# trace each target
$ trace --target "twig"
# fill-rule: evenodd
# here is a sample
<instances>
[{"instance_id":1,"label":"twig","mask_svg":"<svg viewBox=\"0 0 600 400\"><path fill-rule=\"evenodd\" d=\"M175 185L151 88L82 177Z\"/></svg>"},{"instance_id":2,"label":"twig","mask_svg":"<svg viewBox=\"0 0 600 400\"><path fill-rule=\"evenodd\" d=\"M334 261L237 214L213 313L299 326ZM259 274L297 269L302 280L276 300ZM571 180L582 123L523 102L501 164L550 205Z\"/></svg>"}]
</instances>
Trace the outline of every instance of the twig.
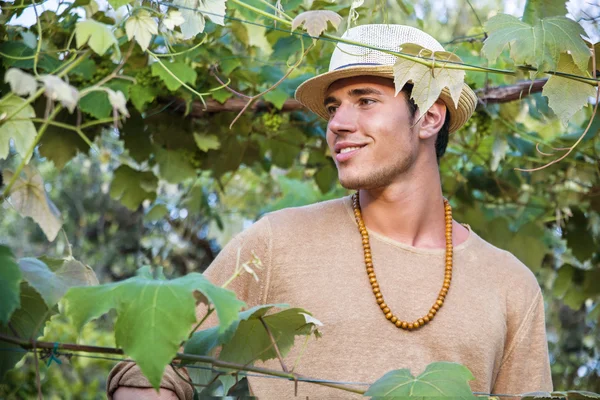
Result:
<instances>
[{"instance_id":1,"label":"twig","mask_svg":"<svg viewBox=\"0 0 600 400\"><path fill-rule=\"evenodd\" d=\"M217 66L212 66L209 70L211 75L227 90L239 97L245 98L248 99L252 99L252 97L239 92L229 87L228 84L224 83L216 73L217 71Z\"/></svg>"},{"instance_id":2,"label":"twig","mask_svg":"<svg viewBox=\"0 0 600 400\"><path fill-rule=\"evenodd\" d=\"M210 307L205 315L196 325L191 331L189 335L188 334L188 339L192 339L191 338L196 331L205 321L212 313L214 311L214 307Z\"/></svg>"},{"instance_id":3,"label":"twig","mask_svg":"<svg viewBox=\"0 0 600 400\"><path fill-rule=\"evenodd\" d=\"M12 333L18 338L20 338L20 336L10 321L8 322L8 326Z\"/></svg>"},{"instance_id":4,"label":"twig","mask_svg":"<svg viewBox=\"0 0 600 400\"><path fill-rule=\"evenodd\" d=\"M283 371L287 373L289 372L289 371L278 348L276 341L270 329L266 323L263 317L259 317L259 318L267 333L270 339L277 356L280 362Z\"/></svg>"}]
</instances>

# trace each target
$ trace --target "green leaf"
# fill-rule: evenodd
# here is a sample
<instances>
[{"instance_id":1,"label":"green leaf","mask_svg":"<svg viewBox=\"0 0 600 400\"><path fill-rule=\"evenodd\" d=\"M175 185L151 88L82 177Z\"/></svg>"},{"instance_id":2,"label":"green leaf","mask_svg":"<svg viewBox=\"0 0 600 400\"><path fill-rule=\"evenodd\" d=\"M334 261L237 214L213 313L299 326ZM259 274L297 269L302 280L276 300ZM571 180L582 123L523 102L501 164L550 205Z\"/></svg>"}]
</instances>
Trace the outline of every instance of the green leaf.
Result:
<instances>
[{"instance_id":1,"label":"green leaf","mask_svg":"<svg viewBox=\"0 0 600 400\"><path fill-rule=\"evenodd\" d=\"M489 35L485 41L482 50L489 61L493 63L506 46L510 44L510 54L515 63L532 65L542 72L556 69L559 61L560 54L567 51L571 54L576 65L581 70L586 70L591 54L585 42L579 35L585 35L585 31L578 23L565 17L550 17L539 20L532 26L512 16L505 14L498 14L485 22L485 28Z\"/></svg>"},{"instance_id":2,"label":"green leaf","mask_svg":"<svg viewBox=\"0 0 600 400\"><path fill-rule=\"evenodd\" d=\"M77 75L81 77L85 80L91 80L96 70L96 64L93 60L88 58L83 61L71 70L70 74Z\"/></svg>"},{"instance_id":3,"label":"green leaf","mask_svg":"<svg viewBox=\"0 0 600 400\"><path fill-rule=\"evenodd\" d=\"M196 71L190 66L182 62L163 62L163 65L156 63L152 64L151 68L152 72L152 76L158 76L165 84L169 90L174 91L181 87L181 81L194 86L197 76ZM175 75L180 81L174 78Z\"/></svg>"},{"instance_id":4,"label":"green leaf","mask_svg":"<svg viewBox=\"0 0 600 400\"><path fill-rule=\"evenodd\" d=\"M141 163L149 158L153 151L153 147L150 138L150 134L146 130L145 122L140 114L136 112L132 112L131 116L126 121L120 131L123 139L125 148L129 151L129 154L136 162Z\"/></svg>"},{"instance_id":5,"label":"green leaf","mask_svg":"<svg viewBox=\"0 0 600 400\"><path fill-rule=\"evenodd\" d=\"M150 87L134 84L130 89L130 94L131 100L135 108L140 112L144 112L146 108L146 104L153 102L155 99L157 94L155 89Z\"/></svg>"},{"instance_id":6,"label":"green leaf","mask_svg":"<svg viewBox=\"0 0 600 400\"><path fill-rule=\"evenodd\" d=\"M582 290L581 286L577 285L571 285L567 291L563 298L563 303L575 311L580 310L583 304L588 298L587 294Z\"/></svg>"},{"instance_id":7,"label":"green leaf","mask_svg":"<svg viewBox=\"0 0 600 400\"><path fill-rule=\"evenodd\" d=\"M314 176L315 181L317 184L321 193L325 194L325 193L329 192L337 180L338 176L337 170L334 165L329 162L317 171Z\"/></svg>"},{"instance_id":8,"label":"green leaf","mask_svg":"<svg viewBox=\"0 0 600 400\"><path fill-rule=\"evenodd\" d=\"M565 0L527 0L523 16L523 21L531 25L534 24L537 20L549 17L558 16L564 16L567 12L565 4Z\"/></svg>"},{"instance_id":9,"label":"green leaf","mask_svg":"<svg viewBox=\"0 0 600 400\"><path fill-rule=\"evenodd\" d=\"M22 275L18 265L10 249L6 246L0 245L0 325L6 325L8 322L12 313L20 306L20 284L22 277Z\"/></svg>"},{"instance_id":10,"label":"green leaf","mask_svg":"<svg viewBox=\"0 0 600 400\"><path fill-rule=\"evenodd\" d=\"M109 101L107 93L103 91L92 91L82 97L79 102L79 108L84 112L88 114L97 119L101 119L106 118L112 116L112 106Z\"/></svg>"},{"instance_id":11,"label":"green leaf","mask_svg":"<svg viewBox=\"0 0 600 400\"><path fill-rule=\"evenodd\" d=\"M308 312L299 308L288 309L269 315L265 315L274 305L268 306L259 306L240 313L240 321L231 339L224 343L219 356L221 360L244 364L249 364L259 360L265 361L276 358L277 356L267 332L260 319L262 317L272 334L282 356L285 357L293 345L297 335L311 335L316 325L307 321Z\"/></svg>"},{"instance_id":12,"label":"green leaf","mask_svg":"<svg viewBox=\"0 0 600 400\"><path fill-rule=\"evenodd\" d=\"M61 228L62 224L59 211L46 194L42 177L36 169L28 165L23 169L22 176L18 177L9 194L11 203L16 211L25 217L31 217L40 227L50 242L53 241ZM8 170L4 170L4 178L8 181L12 178L13 172Z\"/></svg>"},{"instance_id":13,"label":"green leaf","mask_svg":"<svg viewBox=\"0 0 600 400\"><path fill-rule=\"evenodd\" d=\"M153 387L158 388L165 367L177 353L181 342L187 338L189 331L196 320L194 291L199 291L214 305L220 322L219 330L224 331L238 318L238 313L244 303L238 300L233 292L215 286L199 273L192 273L174 280L153 279L149 267L144 267L138 271L138 276L120 282L85 288L72 288L66 295L66 313L73 318L74 325L80 330L83 325L92 319L96 318L115 308L118 316L115 326L115 337L117 346L122 348L138 365Z\"/></svg>"},{"instance_id":14,"label":"green leaf","mask_svg":"<svg viewBox=\"0 0 600 400\"><path fill-rule=\"evenodd\" d=\"M458 101L463 88L465 72L464 70L453 70L445 68L434 68L433 70L427 66L399 57L393 67L394 75L394 82L397 94L401 91L405 84L410 81L413 83L413 89L411 93L411 97L422 111L428 110L438 98L444 88L448 88L455 105L458 107ZM437 61L449 61L461 63L460 58L454 54L443 51L438 51L434 52L417 45L408 43L401 46L401 51L407 53L433 59Z\"/></svg>"},{"instance_id":15,"label":"green leaf","mask_svg":"<svg viewBox=\"0 0 600 400\"><path fill-rule=\"evenodd\" d=\"M574 272L574 267L568 264L563 264L560 269L559 269L552 288L552 295L555 297L560 298L564 297L567 291L571 285Z\"/></svg>"},{"instance_id":16,"label":"green leaf","mask_svg":"<svg viewBox=\"0 0 600 400\"><path fill-rule=\"evenodd\" d=\"M57 312L56 308L49 309L39 293L29 286L26 282L22 282L20 286L20 306L12 315L9 323L16 332L19 337L24 338L32 337L37 339L42 333L44 326L44 322L49 320L51 316ZM22 348L17 345L3 343L4 352L0 360L0 381L6 372L14 367L23 357L25 353L21 352ZM0 326L0 333L5 334L10 336L14 335L13 331L7 326Z\"/></svg>"},{"instance_id":17,"label":"green leaf","mask_svg":"<svg viewBox=\"0 0 600 400\"><path fill-rule=\"evenodd\" d=\"M166 205L162 204L156 204L144 215L144 220L148 222L154 222L162 219L168 212Z\"/></svg>"},{"instance_id":18,"label":"green leaf","mask_svg":"<svg viewBox=\"0 0 600 400\"><path fill-rule=\"evenodd\" d=\"M163 149L157 146L155 149L155 155L157 163L159 167L159 174L162 179L174 184L179 183L189 178L193 178L197 176L196 169L190 164L188 160L182 152L177 150L169 150Z\"/></svg>"},{"instance_id":19,"label":"green leaf","mask_svg":"<svg viewBox=\"0 0 600 400\"><path fill-rule=\"evenodd\" d=\"M30 118L35 118L35 110L28 104L12 118L9 120L3 120L11 115L25 104L25 100L16 96L12 96L0 102L0 160L5 159L9 153L9 142L12 137L16 151L23 157L34 142L37 132L35 127L32 121L28 120Z\"/></svg>"},{"instance_id":20,"label":"green leaf","mask_svg":"<svg viewBox=\"0 0 600 400\"><path fill-rule=\"evenodd\" d=\"M583 262L589 259L594 253L598 247L591 232L588 228L588 220L580 208L572 208L572 215L568 220L563 230L563 236L566 240L568 246L571 250L573 254L579 261Z\"/></svg>"},{"instance_id":21,"label":"green leaf","mask_svg":"<svg viewBox=\"0 0 600 400\"><path fill-rule=\"evenodd\" d=\"M594 86L585 83L554 75L551 75L542 90L542 94L548 98L548 103L550 107L561 120L564 125L567 125L570 119L575 113L588 104L588 99L596 95ZM580 76L586 76L574 63L570 54L561 53L557 67L557 71ZM566 86L570 90L564 90Z\"/></svg>"},{"instance_id":22,"label":"green leaf","mask_svg":"<svg viewBox=\"0 0 600 400\"><path fill-rule=\"evenodd\" d=\"M266 101L273 103L277 109L281 110L285 102L289 97L288 93L278 88L269 92L263 96Z\"/></svg>"},{"instance_id":23,"label":"green leaf","mask_svg":"<svg viewBox=\"0 0 600 400\"><path fill-rule=\"evenodd\" d=\"M219 90L212 92L211 93L212 98L221 104L224 104L226 100L227 100L233 96L233 93L225 89L219 89Z\"/></svg>"},{"instance_id":24,"label":"green leaf","mask_svg":"<svg viewBox=\"0 0 600 400\"><path fill-rule=\"evenodd\" d=\"M108 2L113 9L116 10L120 7L131 3L134 0L108 0Z\"/></svg>"},{"instance_id":25,"label":"green leaf","mask_svg":"<svg viewBox=\"0 0 600 400\"><path fill-rule=\"evenodd\" d=\"M119 49L117 41L111 30L110 26L96 21L92 19L88 19L83 21L77 22L75 30L75 35L78 49L87 43L92 50L101 56L105 54L108 49L112 46L114 46L116 51Z\"/></svg>"},{"instance_id":26,"label":"green leaf","mask_svg":"<svg viewBox=\"0 0 600 400\"><path fill-rule=\"evenodd\" d=\"M42 259L28 258L23 258L19 260L19 266L23 275L23 279L41 295L49 308L54 307L67 291L70 287L81 286L91 286L99 284L97 278L92 269L71 257L63 259L56 259L46 258ZM50 269L46 262L51 263L54 268Z\"/></svg>"},{"instance_id":27,"label":"green leaf","mask_svg":"<svg viewBox=\"0 0 600 400\"><path fill-rule=\"evenodd\" d=\"M377 397L382 396L427 396L446 397L450 396L455 399L472 399L476 398L472 393L468 381L475 379L467 367L456 363L446 362L434 362L426 367L425 371L417 377L413 377L408 369L403 369L391 371L386 374L369 387L365 395Z\"/></svg>"},{"instance_id":28,"label":"green leaf","mask_svg":"<svg viewBox=\"0 0 600 400\"><path fill-rule=\"evenodd\" d=\"M198 148L204 152L211 150L216 150L220 148L220 143L219 139L216 135L212 135L204 134L194 133L194 138Z\"/></svg>"},{"instance_id":29,"label":"green leaf","mask_svg":"<svg viewBox=\"0 0 600 400\"><path fill-rule=\"evenodd\" d=\"M60 170L79 152L85 152L90 148L76 132L55 126L48 126L44 135L40 141L38 149L41 156L46 158L54 163L55 167ZM66 113L60 113L55 120L58 122L76 125L77 116Z\"/></svg>"},{"instance_id":30,"label":"green leaf","mask_svg":"<svg viewBox=\"0 0 600 400\"><path fill-rule=\"evenodd\" d=\"M126 165L122 165L114 172L114 176L110 190L110 195L113 199L118 200L129 209L136 210L144 200L154 201L156 197L156 191L158 184L158 179L151 171L137 171Z\"/></svg>"}]
</instances>

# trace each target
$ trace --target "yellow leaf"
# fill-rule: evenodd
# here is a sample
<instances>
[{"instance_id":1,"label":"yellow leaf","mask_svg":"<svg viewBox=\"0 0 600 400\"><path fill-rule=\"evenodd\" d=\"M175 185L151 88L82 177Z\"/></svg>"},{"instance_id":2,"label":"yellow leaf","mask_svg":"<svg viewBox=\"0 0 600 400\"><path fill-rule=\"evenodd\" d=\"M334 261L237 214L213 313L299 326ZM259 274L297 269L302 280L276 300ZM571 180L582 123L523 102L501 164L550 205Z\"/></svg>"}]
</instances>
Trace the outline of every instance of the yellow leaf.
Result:
<instances>
[{"instance_id":1,"label":"yellow leaf","mask_svg":"<svg viewBox=\"0 0 600 400\"><path fill-rule=\"evenodd\" d=\"M303 25L308 34L313 37L319 37L327 28L327 22L330 22L336 30L343 17L333 11L327 10L314 10L304 12L295 17L292 22L292 30L296 29L301 25Z\"/></svg>"}]
</instances>

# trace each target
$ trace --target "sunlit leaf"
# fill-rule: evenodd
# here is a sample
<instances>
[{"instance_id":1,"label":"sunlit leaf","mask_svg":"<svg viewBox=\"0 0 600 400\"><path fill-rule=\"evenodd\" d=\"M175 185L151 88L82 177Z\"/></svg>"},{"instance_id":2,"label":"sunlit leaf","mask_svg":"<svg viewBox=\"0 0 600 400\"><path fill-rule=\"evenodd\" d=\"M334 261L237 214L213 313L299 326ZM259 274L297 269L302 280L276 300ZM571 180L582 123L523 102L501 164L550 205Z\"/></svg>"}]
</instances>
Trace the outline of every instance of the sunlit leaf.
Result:
<instances>
[{"instance_id":1,"label":"sunlit leaf","mask_svg":"<svg viewBox=\"0 0 600 400\"><path fill-rule=\"evenodd\" d=\"M75 35L78 49L87 43L92 50L102 57L113 45L116 51L118 50L118 46L117 41L109 25L104 24L91 19L86 19L88 20L77 22L75 30Z\"/></svg>"},{"instance_id":2,"label":"sunlit leaf","mask_svg":"<svg viewBox=\"0 0 600 400\"><path fill-rule=\"evenodd\" d=\"M181 87L181 82L194 85L197 75L195 70L187 64L180 62L164 62L163 65L156 63L152 64L152 75L160 77L170 91L175 91Z\"/></svg>"},{"instance_id":3,"label":"sunlit leaf","mask_svg":"<svg viewBox=\"0 0 600 400\"><path fill-rule=\"evenodd\" d=\"M213 285L202 274L194 273L172 280L166 280L161 271L154 279L149 266L138 270L138 276L120 282L85 288L72 288L65 297L66 303L66 313L72 318L77 330L91 320L100 316L112 309L116 309L118 318L115 326L115 337L117 346L123 349L127 355L133 358L154 387L158 388L165 367L176 354L182 341L186 339L192 326L196 320L194 291L200 291L215 308L220 322L219 329L224 332L238 317L238 312L244 304L236 298L234 293Z\"/></svg>"},{"instance_id":4,"label":"sunlit leaf","mask_svg":"<svg viewBox=\"0 0 600 400\"><path fill-rule=\"evenodd\" d=\"M170 10L167 16L167 18L164 18L162 22L169 30L173 30L176 26L180 26L181 24L185 22L185 20L183 17L182 13L179 11L174 10Z\"/></svg>"},{"instance_id":5,"label":"sunlit leaf","mask_svg":"<svg viewBox=\"0 0 600 400\"><path fill-rule=\"evenodd\" d=\"M213 135L207 134L194 133L194 138L197 145L199 149L205 152L211 150L215 150L220 148L220 142L217 136Z\"/></svg>"},{"instance_id":6,"label":"sunlit leaf","mask_svg":"<svg viewBox=\"0 0 600 400\"><path fill-rule=\"evenodd\" d=\"M226 11L226 0L174 0L172 4L176 7L180 7L179 9L185 21L180 26L184 39L189 39L194 37L198 34L203 32L205 27L205 16L215 23L220 25L224 25L224 18Z\"/></svg>"},{"instance_id":7,"label":"sunlit leaf","mask_svg":"<svg viewBox=\"0 0 600 400\"><path fill-rule=\"evenodd\" d=\"M292 30L296 30L301 24L311 37L319 37L327 28L327 24L329 21L336 30L342 20L341 16L335 12L330 10L312 10L301 13L294 18L292 22Z\"/></svg>"},{"instance_id":8,"label":"sunlit leaf","mask_svg":"<svg viewBox=\"0 0 600 400\"><path fill-rule=\"evenodd\" d=\"M9 68L5 74L4 81L10 85L11 91L20 96L30 96L34 94L37 90L37 82L33 76L17 68Z\"/></svg>"},{"instance_id":9,"label":"sunlit leaf","mask_svg":"<svg viewBox=\"0 0 600 400\"><path fill-rule=\"evenodd\" d=\"M159 167L159 174L161 178L171 183L180 183L186 179L195 177L197 174L195 169L181 151L175 150L169 150L156 147L155 152L156 160Z\"/></svg>"},{"instance_id":10,"label":"sunlit leaf","mask_svg":"<svg viewBox=\"0 0 600 400\"><path fill-rule=\"evenodd\" d=\"M45 95L50 99L54 101L58 101L72 113L77 105L79 98L79 94L78 90L58 77L53 75L47 75L39 77L45 88Z\"/></svg>"},{"instance_id":11,"label":"sunlit leaf","mask_svg":"<svg viewBox=\"0 0 600 400\"><path fill-rule=\"evenodd\" d=\"M143 52L147 50L153 35L158 34L158 22L151 16L149 12L143 10L138 12L126 20L125 27L129 40L135 39L140 46Z\"/></svg>"},{"instance_id":12,"label":"sunlit leaf","mask_svg":"<svg viewBox=\"0 0 600 400\"><path fill-rule=\"evenodd\" d=\"M37 133L36 128L30 118L35 118L35 110L29 105L24 106L25 100L17 96L13 96L6 99L0 103L0 160L5 159L9 153L9 144L11 139L14 141L15 149L21 156L25 156L28 150L33 143ZM9 121L5 119L21 108Z\"/></svg>"},{"instance_id":13,"label":"sunlit leaf","mask_svg":"<svg viewBox=\"0 0 600 400\"><path fill-rule=\"evenodd\" d=\"M53 242L62 226L62 222L59 211L46 194L42 177L36 169L30 166L26 166L23 170L23 176L19 176L11 189L9 199L15 210L25 217L31 217L40 227L48 239ZM4 178L10 180L13 175L12 171L4 170Z\"/></svg>"},{"instance_id":14,"label":"sunlit leaf","mask_svg":"<svg viewBox=\"0 0 600 400\"><path fill-rule=\"evenodd\" d=\"M567 12L564 0L527 0L523 15L523 21L529 24L534 24L537 20L549 17L558 16L564 16Z\"/></svg>"},{"instance_id":15,"label":"sunlit leaf","mask_svg":"<svg viewBox=\"0 0 600 400\"><path fill-rule=\"evenodd\" d=\"M168 208L163 204L155 204L146 214L144 217L144 220L150 222L154 222L159 220L165 217L168 213Z\"/></svg>"},{"instance_id":16,"label":"sunlit leaf","mask_svg":"<svg viewBox=\"0 0 600 400\"><path fill-rule=\"evenodd\" d=\"M465 71L445 68L432 68L404 58L398 58L394 66L394 81L396 89L396 94L401 91L404 86L407 82L413 82L413 88L411 96L421 111L421 115L433 105L444 88L448 88L455 105L458 107L458 103L464 82ZM401 47L403 52L431 59L437 62L449 61L461 63L460 57L448 52L434 52L418 45L410 44L405 44Z\"/></svg>"},{"instance_id":17,"label":"sunlit leaf","mask_svg":"<svg viewBox=\"0 0 600 400\"><path fill-rule=\"evenodd\" d=\"M108 89L108 98L110 103L115 111L116 111L123 116L129 117L129 113L126 106L127 101L122 91L115 91Z\"/></svg>"}]
</instances>

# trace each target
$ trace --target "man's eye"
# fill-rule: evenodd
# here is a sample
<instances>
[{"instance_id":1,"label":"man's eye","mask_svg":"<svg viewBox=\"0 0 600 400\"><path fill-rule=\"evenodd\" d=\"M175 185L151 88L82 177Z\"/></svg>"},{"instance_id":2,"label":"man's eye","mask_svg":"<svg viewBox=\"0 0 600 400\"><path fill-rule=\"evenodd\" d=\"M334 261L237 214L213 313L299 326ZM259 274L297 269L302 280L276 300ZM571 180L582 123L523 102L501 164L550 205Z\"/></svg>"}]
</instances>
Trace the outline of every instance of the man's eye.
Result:
<instances>
[{"instance_id":1,"label":"man's eye","mask_svg":"<svg viewBox=\"0 0 600 400\"><path fill-rule=\"evenodd\" d=\"M360 100L360 104L363 105L370 105L374 103L375 101L374 99L362 98Z\"/></svg>"},{"instance_id":2,"label":"man's eye","mask_svg":"<svg viewBox=\"0 0 600 400\"><path fill-rule=\"evenodd\" d=\"M335 106L328 106L327 105L326 110L329 115L331 115L336 112L337 107Z\"/></svg>"}]
</instances>

